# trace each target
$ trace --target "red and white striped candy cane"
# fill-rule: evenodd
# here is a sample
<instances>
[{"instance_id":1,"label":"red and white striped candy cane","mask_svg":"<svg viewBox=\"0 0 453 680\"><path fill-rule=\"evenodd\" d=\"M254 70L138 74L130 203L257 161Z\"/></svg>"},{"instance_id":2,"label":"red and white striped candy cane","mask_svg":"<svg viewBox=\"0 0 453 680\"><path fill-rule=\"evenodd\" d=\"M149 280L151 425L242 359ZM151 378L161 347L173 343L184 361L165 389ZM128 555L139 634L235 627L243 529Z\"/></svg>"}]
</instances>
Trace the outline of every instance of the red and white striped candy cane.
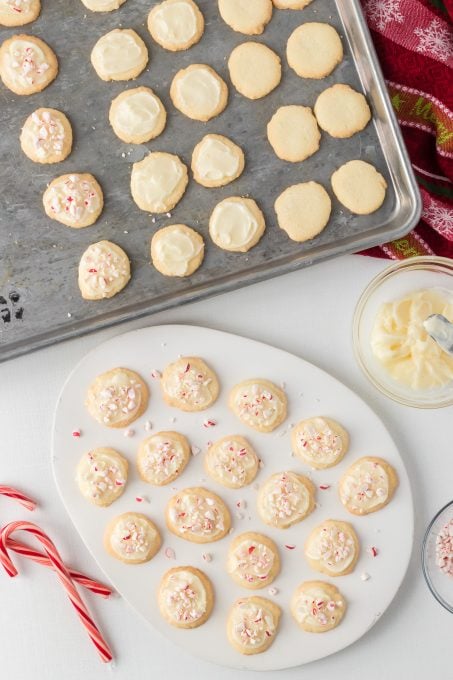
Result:
<instances>
[{"instance_id":1,"label":"red and white striped candy cane","mask_svg":"<svg viewBox=\"0 0 453 680\"><path fill-rule=\"evenodd\" d=\"M27 509L31 511L35 509L37 504L30 498L21 492L14 488L9 486L4 485L0 485L0 495L3 495L17 501L18 502Z\"/></svg>"},{"instance_id":2,"label":"red and white striped candy cane","mask_svg":"<svg viewBox=\"0 0 453 680\"><path fill-rule=\"evenodd\" d=\"M41 543L50 561L65 589L70 600L96 648L104 662L110 662L113 657L110 649L88 611L76 588L70 574L53 542L38 526L32 523L23 521L15 521L5 526L0 533L0 560L8 574L13 578L18 573L8 554L7 545L8 540L15 531L25 531L36 537Z\"/></svg>"}]
</instances>

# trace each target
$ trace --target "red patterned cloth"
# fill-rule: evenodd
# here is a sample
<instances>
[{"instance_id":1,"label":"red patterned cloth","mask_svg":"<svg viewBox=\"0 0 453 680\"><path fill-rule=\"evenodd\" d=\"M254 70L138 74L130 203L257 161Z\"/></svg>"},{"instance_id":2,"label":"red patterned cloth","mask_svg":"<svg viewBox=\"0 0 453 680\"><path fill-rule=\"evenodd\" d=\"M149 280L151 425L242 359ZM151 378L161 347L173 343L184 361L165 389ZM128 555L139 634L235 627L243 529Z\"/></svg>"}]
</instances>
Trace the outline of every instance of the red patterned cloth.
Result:
<instances>
[{"instance_id":1,"label":"red patterned cloth","mask_svg":"<svg viewBox=\"0 0 453 680\"><path fill-rule=\"evenodd\" d=\"M367 251L369 255L399 259L420 255L435 254L453 258L453 4L453 0L361 0L395 111L399 121L423 199L422 219L414 230L406 237Z\"/></svg>"}]
</instances>

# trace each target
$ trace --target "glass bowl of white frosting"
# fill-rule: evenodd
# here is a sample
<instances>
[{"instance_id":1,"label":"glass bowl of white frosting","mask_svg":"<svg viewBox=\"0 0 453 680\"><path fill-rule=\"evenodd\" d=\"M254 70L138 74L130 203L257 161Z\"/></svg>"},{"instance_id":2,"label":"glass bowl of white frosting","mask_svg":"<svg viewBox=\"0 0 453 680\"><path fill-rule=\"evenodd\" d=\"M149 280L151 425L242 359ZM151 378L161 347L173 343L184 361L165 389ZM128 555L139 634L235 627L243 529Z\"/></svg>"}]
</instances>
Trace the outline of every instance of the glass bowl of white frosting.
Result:
<instances>
[{"instance_id":1,"label":"glass bowl of white frosting","mask_svg":"<svg viewBox=\"0 0 453 680\"><path fill-rule=\"evenodd\" d=\"M446 353L428 334L423 325L427 317L433 314L441 314L453 323L453 260L434 256L423 256L401 261L387 268L372 280L360 298L355 311L353 325L353 340L356 359L368 379L385 395L402 404L420 408L437 408L453 405L453 357Z\"/></svg>"}]
</instances>

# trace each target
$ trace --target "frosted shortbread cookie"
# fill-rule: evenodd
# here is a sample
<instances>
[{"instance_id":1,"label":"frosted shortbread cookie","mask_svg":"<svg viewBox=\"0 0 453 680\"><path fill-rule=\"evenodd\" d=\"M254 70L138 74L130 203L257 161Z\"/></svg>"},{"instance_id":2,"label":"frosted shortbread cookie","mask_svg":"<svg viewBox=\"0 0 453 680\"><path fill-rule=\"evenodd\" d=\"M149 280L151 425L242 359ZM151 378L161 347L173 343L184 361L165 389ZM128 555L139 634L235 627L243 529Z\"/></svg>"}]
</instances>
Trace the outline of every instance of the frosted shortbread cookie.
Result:
<instances>
[{"instance_id":1,"label":"frosted shortbread cookie","mask_svg":"<svg viewBox=\"0 0 453 680\"><path fill-rule=\"evenodd\" d=\"M373 165L360 160L352 160L338 168L333 174L331 178L332 188L337 198L347 209L356 214L363 215L371 214L380 208L385 200L387 183L383 176L379 173Z\"/></svg>"},{"instance_id":2,"label":"frosted shortbread cookie","mask_svg":"<svg viewBox=\"0 0 453 680\"><path fill-rule=\"evenodd\" d=\"M315 488L312 482L305 476L292 472L282 472L274 474L266 480L259 490L257 500L258 514L264 523L270 526L285 529L303 520L315 509Z\"/></svg>"},{"instance_id":3,"label":"frosted shortbread cookie","mask_svg":"<svg viewBox=\"0 0 453 680\"><path fill-rule=\"evenodd\" d=\"M260 432L270 432L277 428L287 417L287 398L284 391L271 382L264 379L250 379L240 383L231 390L229 398L229 406L242 423Z\"/></svg>"},{"instance_id":4,"label":"frosted shortbread cookie","mask_svg":"<svg viewBox=\"0 0 453 680\"><path fill-rule=\"evenodd\" d=\"M147 385L137 373L127 368L115 368L97 376L88 388L85 405L91 416L101 424L114 428L124 428L141 416L148 406L149 392Z\"/></svg>"},{"instance_id":5,"label":"frosted shortbread cookie","mask_svg":"<svg viewBox=\"0 0 453 680\"><path fill-rule=\"evenodd\" d=\"M34 162L51 164L63 161L69 156L72 148L73 137L71 124L65 114L60 111L49 108L39 108L27 118L23 126L20 137L21 148L28 158Z\"/></svg>"},{"instance_id":6,"label":"frosted shortbread cookie","mask_svg":"<svg viewBox=\"0 0 453 680\"><path fill-rule=\"evenodd\" d=\"M158 593L158 604L161 614L168 623L179 628L189 629L198 627L207 621L212 611L214 600L214 593L212 585L207 576L200 570L190 566L182 566L171 569L164 574L160 583Z\"/></svg>"},{"instance_id":7,"label":"frosted shortbread cookie","mask_svg":"<svg viewBox=\"0 0 453 680\"><path fill-rule=\"evenodd\" d=\"M255 100L266 96L278 86L281 80L282 72L280 57L272 50L264 44L256 42L247 42L238 46L232 51L228 61L228 66L231 80L237 91L247 98Z\"/></svg>"},{"instance_id":8,"label":"frosted shortbread cookie","mask_svg":"<svg viewBox=\"0 0 453 680\"><path fill-rule=\"evenodd\" d=\"M323 231L329 222L331 211L331 199L323 186L316 182L310 182L293 185L285 190L275 201L275 206L279 227L285 231L292 240L299 242L304 242L313 238Z\"/></svg>"},{"instance_id":9,"label":"frosted shortbread cookie","mask_svg":"<svg viewBox=\"0 0 453 680\"><path fill-rule=\"evenodd\" d=\"M268 649L273 642L278 631L281 610L278 605L265 598L257 596L242 598L235 601L229 613L227 623L227 636L232 646L241 654L250 655L261 653Z\"/></svg>"},{"instance_id":10,"label":"frosted shortbread cookie","mask_svg":"<svg viewBox=\"0 0 453 680\"><path fill-rule=\"evenodd\" d=\"M150 436L140 444L137 457L137 466L140 477L147 483L157 486L162 486L168 484L176 479L183 471L187 465L190 459L191 451L189 444L185 436L177 432L171 431L162 431Z\"/></svg>"},{"instance_id":11,"label":"frosted shortbread cookie","mask_svg":"<svg viewBox=\"0 0 453 680\"><path fill-rule=\"evenodd\" d=\"M186 225L178 224L168 226L157 231L151 239L151 258L154 266L162 275L174 277L184 277L192 275L201 265L204 257L204 240L200 234Z\"/></svg>"},{"instance_id":12,"label":"frosted shortbread cookie","mask_svg":"<svg viewBox=\"0 0 453 680\"><path fill-rule=\"evenodd\" d=\"M40 14L41 6L40 0L0 0L0 26L12 27L21 26L35 21Z\"/></svg>"},{"instance_id":13,"label":"frosted shortbread cookie","mask_svg":"<svg viewBox=\"0 0 453 680\"><path fill-rule=\"evenodd\" d=\"M262 534L253 532L246 532L235 537L229 548L227 560L227 571L237 584L248 589L260 589L271 584L280 572L280 560L277 546L271 539Z\"/></svg>"},{"instance_id":14,"label":"frosted shortbread cookie","mask_svg":"<svg viewBox=\"0 0 453 680\"><path fill-rule=\"evenodd\" d=\"M55 178L49 185L43 195L43 203L45 211L48 217L72 228L82 228L90 226L96 222L102 211L104 202L102 189L93 175L86 173L78 174L72 173Z\"/></svg>"},{"instance_id":15,"label":"frosted shortbread cookie","mask_svg":"<svg viewBox=\"0 0 453 680\"><path fill-rule=\"evenodd\" d=\"M304 631L316 633L321 633L326 632L338 626L343 618L346 610L346 600L335 586L324 581L306 581L299 585L294 594L291 601L291 612L295 620Z\"/></svg>"},{"instance_id":16,"label":"frosted shortbread cookie","mask_svg":"<svg viewBox=\"0 0 453 680\"><path fill-rule=\"evenodd\" d=\"M274 6L279 9L287 9L298 10L302 9L311 3L312 0L273 0Z\"/></svg>"},{"instance_id":17,"label":"frosted shortbread cookie","mask_svg":"<svg viewBox=\"0 0 453 680\"><path fill-rule=\"evenodd\" d=\"M311 532L305 545L305 556L312 569L333 577L345 575L353 571L359 556L360 548L358 538L351 524L337 520L326 520Z\"/></svg>"},{"instance_id":18,"label":"frosted shortbread cookie","mask_svg":"<svg viewBox=\"0 0 453 680\"><path fill-rule=\"evenodd\" d=\"M263 33L265 26L271 21L273 9L272 0L218 0L219 11L222 18L234 31L249 35L257 35Z\"/></svg>"},{"instance_id":19,"label":"frosted shortbread cookie","mask_svg":"<svg viewBox=\"0 0 453 680\"><path fill-rule=\"evenodd\" d=\"M82 0L82 2L86 8L94 12L108 12L113 11L119 8L127 0Z\"/></svg>"},{"instance_id":20,"label":"frosted shortbread cookie","mask_svg":"<svg viewBox=\"0 0 453 680\"><path fill-rule=\"evenodd\" d=\"M134 79L144 70L148 62L148 50L140 36L133 29L114 29L100 38L92 49L91 56L91 62L98 76L105 81L120 81Z\"/></svg>"},{"instance_id":21,"label":"frosted shortbread cookie","mask_svg":"<svg viewBox=\"0 0 453 680\"><path fill-rule=\"evenodd\" d=\"M356 461L348 468L339 481L339 490L340 500L348 511L356 515L365 515L378 511L390 502L398 485L398 477L393 467L382 458L374 457L363 457Z\"/></svg>"},{"instance_id":22,"label":"frosted shortbread cookie","mask_svg":"<svg viewBox=\"0 0 453 680\"><path fill-rule=\"evenodd\" d=\"M280 159L292 162L300 162L317 152L319 148L321 135L316 120L310 108L297 105L281 106L275 113L267 126L267 133L268 139L275 153Z\"/></svg>"},{"instance_id":23,"label":"frosted shortbread cookie","mask_svg":"<svg viewBox=\"0 0 453 680\"><path fill-rule=\"evenodd\" d=\"M184 195L188 182L188 173L186 165L182 162L178 156L164 152L152 152L142 160L133 164L131 176L131 190L133 199L141 210L162 214L174 208Z\"/></svg>"},{"instance_id":24,"label":"frosted shortbread cookie","mask_svg":"<svg viewBox=\"0 0 453 680\"><path fill-rule=\"evenodd\" d=\"M92 503L99 506L108 506L123 494L128 476L128 461L114 449L103 447L91 450L82 456L77 467L76 480L81 494Z\"/></svg>"},{"instance_id":25,"label":"frosted shortbread cookie","mask_svg":"<svg viewBox=\"0 0 453 680\"><path fill-rule=\"evenodd\" d=\"M50 47L41 39L30 35L15 35L3 42L0 48L0 76L5 86L17 95L30 95L42 91L55 79L58 73L58 63L56 55Z\"/></svg>"},{"instance_id":26,"label":"frosted shortbread cookie","mask_svg":"<svg viewBox=\"0 0 453 680\"><path fill-rule=\"evenodd\" d=\"M257 455L250 443L243 437L238 435L228 435L213 443L208 449L204 461L206 470L212 479L222 485L229 488L241 488L250 484L255 478L259 468L259 460Z\"/></svg>"},{"instance_id":27,"label":"frosted shortbread cookie","mask_svg":"<svg viewBox=\"0 0 453 680\"><path fill-rule=\"evenodd\" d=\"M264 233L266 227L264 215L254 200L249 198L235 197L230 197L218 203L210 217L209 226L209 233L214 243L222 249L233 252L247 252L259 242Z\"/></svg>"},{"instance_id":28,"label":"frosted shortbread cookie","mask_svg":"<svg viewBox=\"0 0 453 680\"><path fill-rule=\"evenodd\" d=\"M345 84L336 84L320 93L315 103L314 112L319 126L333 137L338 138L348 138L364 129L371 119L371 111L364 95Z\"/></svg>"},{"instance_id":29,"label":"frosted shortbread cookie","mask_svg":"<svg viewBox=\"0 0 453 680\"><path fill-rule=\"evenodd\" d=\"M78 284L83 298L87 300L96 300L113 297L125 287L131 278L129 258L123 249L110 241L103 240L89 246L83 254L79 264L78 275Z\"/></svg>"},{"instance_id":30,"label":"frosted shortbread cookie","mask_svg":"<svg viewBox=\"0 0 453 680\"><path fill-rule=\"evenodd\" d=\"M292 450L297 457L314 469L326 469L338 464L343 458L349 447L349 436L345 429L334 420L324 417L314 417L299 422L293 428L291 434Z\"/></svg>"},{"instance_id":31,"label":"frosted shortbread cookie","mask_svg":"<svg viewBox=\"0 0 453 680\"><path fill-rule=\"evenodd\" d=\"M220 540L229 532L231 525L231 520L228 508L220 497L208 490L200 487L193 487L184 489L171 498L166 507L165 516L168 529L177 536L191 542L198 543L208 543Z\"/></svg>"},{"instance_id":32,"label":"frosted shortbread cookie","mask_svg":"<svg viewBox=\"0 0 453 680\"><path fill-rule=\"evenodd\" d=\"M133 512L127 512L116 517L108 524L104 536L104 546L108 553L113 557L127 564L138 564L147 562L153 558L161 547L161 536L155 524L144 514Z\"/></svg>"},{"instance_id":33,"label":"frosted shortbread cookie","mask_svg":"<svg viewBox=\"0 0 453 680\"><path fill-rule=\"evenodd\" d=\"M166 111L159 97L149 87L138 87L123 92L112 101L109 113L109 121L116 135L123 141L127 143L141 144L154 139L162 133L165 128L167 116Z\"/></svg>"},{"instance_id":34,"label":"frosted shortbread cookie","mask_svg":"<svg viewBox=\"0 0 453 680\"><path fill-rule=\"evenodd\" d=\"M206 122L222 113L228 103L228 89L226 84L213 68L205 64L192 64L186 68L179 70L173 79L170 90L170 95L174 105L179 111L191 119Z\"/></svg>"},{"instance_id":35,"label":"frosted shortbread cookie","mask_svg":"<svg viewBox=\"0 0 453 680\"><path fill-rule=\"evenodd\" d=\"M229 139L221 135L213 134L207 134L195 147L192 156L192 169L195 181L203 186L211 188L224 186L232 182L240 176L244 170L245 162L244 154L241 148Z\"/></svg>"},{"instance_id":36,"label":"frosted shortbread cookie","mask_svg":"<svg viewBox=\"0 0 453 680\"><path fill-rule=\"evenodd\" d=\"M168 405L188 412L202 411L208 408L217 400L219 392L219 381L214 371L208 366L204 360L198 357L181 357L174 362L166 366L162 374L161 381L162 394L165 401Z\"/></svg>"},{"instance_id":37,"label":"frosted shortbread cookie","mask_svg":"<svg viewBox=\"0 0 453 680\"><path fill-rule=\"evenodd\" d=\"M148 28L154 40L162 47L170 51L178 51L188 49L200 41L204 31L204 18L196 3L192 0L165 0L152 8L148 17Z\"/></svg>"},{"instance_id":38,"label":"frosted shortbread cookie","mask_svg":"<svg viewBox=\"0 0 453 680\"><path fill-rule=\"evenodd\" d=\"M314 22L309 22L303 24L294 30L287 43L287 57L289 65L300 77L318 79L328 76L343 59L343 49L341 40L336 30L330 24ZM332 111L333 115L336 115L336 111Z\"/></svg>"}]
</instances>

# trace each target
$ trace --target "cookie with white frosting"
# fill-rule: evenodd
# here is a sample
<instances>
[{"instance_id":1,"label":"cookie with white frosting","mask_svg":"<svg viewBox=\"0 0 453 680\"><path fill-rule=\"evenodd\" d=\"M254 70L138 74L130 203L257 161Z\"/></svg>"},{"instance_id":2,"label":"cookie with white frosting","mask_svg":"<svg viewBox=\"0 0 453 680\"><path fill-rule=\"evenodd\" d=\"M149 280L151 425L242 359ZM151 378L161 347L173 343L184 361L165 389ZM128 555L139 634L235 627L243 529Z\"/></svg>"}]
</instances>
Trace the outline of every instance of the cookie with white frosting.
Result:
<instances>
[{"instance_id":1,"label":"cookie with white frosting","mask_svg":"<svg viewBox=\"0 0 453 680\"><path fill-rule=\"evenodd\" d=\"M171 569L165 573L160 582L158 593L158 604L161 614L168 623L178 628L191 629L198 627L207 621L211 614L214 603L214 593L212 585L208 577L200 570L190 566L182 566Z\"/></svg>"},{"instance_id":2,"label":"cookie with white frosting","mask_svg":"<svg viewBox=\"0 0 453 680\"><path fill-rule=\"evenodd\" d=\"M229 613L227 623L227 635L230 643L240 654L249 655L261 653L267 650L273 642L277 634L281 615L281 609L277 604L265 598L257 596L242 598L235 601Z\"/></svg>"},{"instance_id":3,"label":"cookie with white frosting","mask_svg":"<svg viewBox=\"0 0 453 680\"><path fill-rule=\"evenodd\" d=\"M212 479L222 485L228 488L241 488L250 484L255 478L259 468L259 460L257 455L250 443L244 437L237 435L230 435L222 438L213 443L207 450L204 461L206 470Z\"/></svg>"},{"instance_id":4,"label":"cookie with white frosting","mask_svg":"<svg viewBox=\"0 0 453 680\"><path fill-rule=\"evenodd\" d=\"M287 417L287 398L284 391L268 380L259 378L242 381L231 390L229 398L229 406L242 423L260 432L270 432L276 429Z\"/></svg>"},{"instance_id":5,"label":"cookie with white frosting","mask_svg":"<svg viewBox=\"0 0 453 680\"><path fill-rule=\"evenodd\" d=\"M161 536L155 524L144 514L133 512L127 512L116 517L108 524L104 536L104 546L108 553L113 557L127 564L139 564L150 561L161 548Z\"/></svg>"},{"instance_id":6,"label":"cookie with white frosting","mask_svg":"<svg viewBox=\"0 0 453 680\"><path fill-rule=\"evenodd\" d=\"M184 489L171 498L166 507L165 516L168 529L176 536L195 543L208 543L220 540L229 532L231 525L231 518L228 508L220 497L208 490L200 487L193 487Z\"/></svg>"},{"instance_id":7,"label":"cookie with white frosting","mask_svg":"<svg viewBox=\"0 0 453 680\"><path fill-rule=\"evenodd\" d=\"M108 12L116 10L127 0L82 0L82 2L87 9L94 12Z\"/></svg>"},{"instance_id":8,"label":"cookie with white frosting","mask_svg":"<svg viewBox=\"0 0 453 680\"><path fill-rule=\"evenodd\" d=\"M80 261L78 271L78 283L83 298L87 300L97 300L114 297L129 283L131 275L129 258L123 249L110 241L103 240L90 245L83 254Z\"/></svg>"},{"instance_id":9,"label":"cookie with white frosting","mask_svg":"<svg viewBox=\"0 0 453 680\"><path fill-rule=\"evenodd\" d=\"M30 95L42 91L55 79L58 73L58 60L52 49L40 38L29 35L14 35L3 42L0 48L0 77L6 87L17 95Z\"/></svg>"},{"instance_id":10,"label":"cookie with white frosting","mask_svg":"<svg viewBox=\"0 0 453 680\"><path fill-rule=\"evenodd\" d=\"M337 587L324 581L305 581L299 585L293 595L291 602L291 612L296 622L304 631L316 633L322 633L331 630L339 625L343 618L346 610L347 605L344 597L340 592Z\"/></svg>"},{"instance_id":11,"label":"cookie with white frosting","mask_svg":"<svg viewBox=\"0 0 453 680\"><path fill-rule=\"evenodd\" d=\"M378 511L390 502L398 485L398 477L394 468L382 458L374 457L363 457L356 461L348 468L339 481L339 490L340 500L348 511L356 515L365 515Z\"/></svg>"},{"instance_id":12,"label":"cookie with white frosting","mask_svg":"<svg viewBox=\"0 0 453 680\"><path fill-rule=\"evenodd\" d=\"M89 451L83 455L77 466L76 479L81 494L92 503L98 506L108 506L120 497L123 493L126 485L128 474L128 462L122 455L112 448L100 447Z\"/></svg>"},{"instance_id":13,"label":"cookie with white frosting","mask_svg":"<svg viewBox=\"0 0 453 680\"><path fill-rule=\"evenodd\" d=\"M188 49L200 41L204 31L204 18L197 4L192 0L165 0L152 8L148 16L148 30L155 41L162 47L170 51L179 51Z\"/></svg>"},{"instance_id":14,"label":"cookie with white frosting","mask_svg":"<svg viewBox=\"0 0 453 680\"><path fill-rule=\"evenodd\" d=\"M249 41L235 47L228 60L228 66L231 80L237 91L245 97L252 100L263 98L275 89L280 83L282 75L281 59L272 49L261 43Z\"/></svg>"},{"instance_id":15,"label":"cookie with white frosting","mask_svg":"<svg viewBox=\"0 0 453 680\"><path fill-rule=\"evenodd\" d=\"M21 148L29 159L37 163L48 164L58 163L66 159L71 154L73 138L71 125L65 114L55 109L47 108L39 108L27 118L23 126L20 137Z\"/></svg>"},{"instance_id":16,"label":"cookie with white frosting","mask_svg":"<svg viewBox=\"0 0 453 680\"><path fill-rule=\"evenodd\" d=\"M165 129L167 117L166 111L160 99L150 88L141 86L122 92L112 101L109 112L109 121L116 135L125 143L142 144L158 137Z\"/></svg>"},{"instance_id":17,"label":"cookie with white frosting","mask_svg":"<svg viewBox=\"0 0 453 680\"><path fill-rule=\"evenodd\" d=\"M39 15L41 10L41 4L40 0L0 0L0 26L12 27L21 26L35 21Z\"/></svg>"},{"instance_id":18,"label":"cookie with white frosting","mask_svg":"<svg viewBox=\"0 0 453 680\"><path fill-rule=\"evenodd\" d=\"M200 234L186 225L176 224L162 228L155 233L151 241L151 258L154 266L163 276L176 277L189 277L201 266L204 256L204 240Z\"/></svg>"},{"instance_id":19,"label":"cookie with white frosting","mask_svg":"<svg viewBox=\"0 0 453 680\"><path fill-rule=\"evenodd\" d=\"M229 548L227 560L227 572L238 585L250 589L259 589L270 585L280 573L280 559L278 549L274 541L262 534L254 532L246 532L235 537Z\"/></svg>"},{"instance_id":20,"label":"cookie with white frosting","mask_svg":"<svg viewBox=\"0 0 453 680\"><path fill-rule=\"evenodd\" d=\"M131 191L134 201L141 210L159 214L166 213L173 209L182 198L186 190L188 182L188 174L187 167L178 156L164 152L152 152L142 160L133 164L131 176Z\"/></svg>"},{"instance_id":21,"label":"cookie with white frosting","mask_svg":"<svg viewBox=\"0 0 453 680\"><path fill-rule=\"evenodd\" d=\"M126 427L141 416L148 406L149 392L147 385L139 375L130 369L119 367L98 375L88 388L85 405L91 416L102 425L113 428L121 428Z\"/></svg>"},{"instance_id":22,"label":"cookie with white frosting","mask_svg":"<svg viewBox=\"0 0 453 680\"><path fill-rule=\"evenodd\" d=\"M161 386L163 398L168 405L189 412L201 411L207 409L217 400L220 388L217 376L211 367L201 358L189 356L180 358L165 367L161 379Z\"/></svg>"},{"instance_id":23,"label":"cookie with white frosting","mask_svg":"<svg viewBox=\"0 0 453 680\"><path fill-rule=\"evenodd\" d=\"M318 416L301 421L294 426L291 433L291 440L293 453L304 462L314 469L326 469L338 464L343 458L349 447L349 435L341 425L332 419L325 417Z\"/></svg>"},{"instance_id":24,"label":"cookie with white frosting","mask_svg":"<svg viewBox=\"0 0 453 680\"><path fill-rule=\"evenodd\" d=\"M133 29L114 29L103 36L96 42L91 53L91 62L98 76L105 81L123 81L136 78L145 68L148 62L148 50L140 36Z\"/></svg>"},{"instance_id":25,"label":"cookie with white frosting","mask_svg":"<svg viewBox=\"0 0 453 680\"><path fill-rule=\"evenodd\" d=\"M170 483L180 476L190 460L191 452L189 443L184 435L173 431L161 431L150 436L140 443L137 458L137 466L140 477L147 483L157 486L162 486Z\"/></svg>"},{"instance_id":26,"label":"cookie with white frosting","mask_svg":"<svg viewBox=\"0 0 453 680\"><path fill-rule=\"evenodd\" d=\"M312 531L306 542L304 552L308 563L314 570L333 577L349 574L353 571L358 559L360 550L359 540L354 529L350 523L337 520L326 520Z\"/></svg>"},{"instance_id":27,"label":"cookie with white frosting","mask_svg":"<svg viewBox=\"0 0 453 680\"><path fill-rule=\"evenodd\" d=\"M73 173L60 176L51 181L43 195L43 206L48 217L72 228L83 228L93 225L97 220L102 212L104 203L102 189L93 175L89 173Z\"/></svg>"},{"instance_id":28,"label":"cookie with white frosting","mask_svg":"<svg viewBox=\"0 0 453 680\"><path fill-rule=\"evenodd\" d=\"M320 79L330 75L343 58L343 50L342 43L337 31L330 24L315 22L306 22L294 30L288 40L287 47L287 57L289 66L302 78Z\"/></svg>"},{"instance_id":29,"label":"cookie with white frosting","mask_svg":"<svg viewBox=\"0 0 453 680\"><path fill-rule=\"evenodd\" d=\"M192 64L186 68L179 70L173 79L170 90L170 95L175 107L186 116L197 121L206 122L222 113L228 102L228 88L225 82L215 70L206 64Z\"/></svg>"},{"instance_id":30,"label":"cookie with white frosting","mask_svg":"<svg viewBox=\"0 0 453 680\"><path fill-rule=\"evenodd\" d=\"M234 31L249 35L258 35L262 33L272 17L273 9L272 0L218 0L219 11L222 18Z\"/></svg>"},{"instance_id":31,"label":"cookie with white frosting","mask_svg":"<svg viewBox=\"0 0 453 680\"><path fill-rule=\"evenodd\" d=\"M265 217L258 205L253 199L234 196L225 199L216 205L209 220L209 232L213 241L218 247L231 252L247 252L259 242L266 229Z\"/></svg>"},{"instance_id":32,"label":"cookie with white frosting","mask_svg":"<svg viewBox=\"0 0 453 680\"><path fill-rule=\"evenodd\" d=\"M213 134L207 134L195 147L192 156L192 169L195 181L205 187L212 188L224 186L232 182L242 174L245 164L245 159L244 154L241 148L228 138L221 135Z\"/></svg>"},{"instance_id":33,"label":"cookie with white frosting","mask_svg":"<svg viewBox=\"0 0 453 680\"><path fill-rule=\"evenodd\" d=\"M305 519L315 508L315 488L312 482L306 477L294 472L287 471L279 473L275 473L265 481L259 490L257 500L258 513L263 522L270 526L282 529L287 528Z\"/></svg>"}]
</instances>

